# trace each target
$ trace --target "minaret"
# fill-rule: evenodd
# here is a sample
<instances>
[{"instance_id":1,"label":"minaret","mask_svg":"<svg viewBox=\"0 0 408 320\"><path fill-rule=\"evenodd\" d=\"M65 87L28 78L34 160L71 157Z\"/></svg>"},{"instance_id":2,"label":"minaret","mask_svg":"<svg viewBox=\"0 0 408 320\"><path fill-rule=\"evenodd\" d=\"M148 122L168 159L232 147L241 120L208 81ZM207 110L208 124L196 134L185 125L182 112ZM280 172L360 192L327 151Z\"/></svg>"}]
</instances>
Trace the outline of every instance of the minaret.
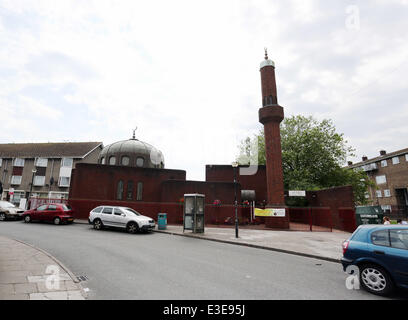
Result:
<instances>
[{"instance_id":1,"label":"minaret","mask_svg":"<svg viewBox=\"0 0 408 320\"><path fill-rule=\"evenodd\" d=\"M267 184L267 208L276 209L280 214L275 217L269 217L265 219L266 227L270 228L289 229L289 218L288 211L285 207L282 161L282 157L280 133L280 123L284 118L284 108L278 105L275 75L275 65L273 61L269 59L265 48L265 58L260 65L261 80L262 88L262 108L259 109L259 121L264 125L265 141L266 164ZM281 212L285 212L284 216L280 216Z\"/></svg>"}]
</instances>

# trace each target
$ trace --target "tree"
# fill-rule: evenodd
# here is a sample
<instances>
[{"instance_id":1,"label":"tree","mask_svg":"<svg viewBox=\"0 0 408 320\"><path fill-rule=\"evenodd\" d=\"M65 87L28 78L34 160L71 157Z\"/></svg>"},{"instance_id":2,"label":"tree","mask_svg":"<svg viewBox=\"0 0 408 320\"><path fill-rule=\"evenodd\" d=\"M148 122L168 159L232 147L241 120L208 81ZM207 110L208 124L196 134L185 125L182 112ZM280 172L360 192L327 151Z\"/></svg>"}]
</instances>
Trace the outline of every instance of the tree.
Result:
<instances>
[{"instance_id":1,"label":"tree","mask_svg":"<svg viewBox=\"0 0 408 320\"><path fill-rule=\"evenodd\" d=\"M355 171L341 167L348 156L352 156L354 149L348 146L343 134L337 133L332 121L325 119L320 122L312 117L306 117L298 115L287 118L281 123L282 162L284 178L284 186L286 190L317 190L335 186L352 185L356 203L366 204L365 194L372 182L363 171ZM240 154L236 160L241 164L247 164L252 163L265 164L266 160L265 153L264 130L252 138L248 137L240 143Z\"/></svg>"}]
</instances>

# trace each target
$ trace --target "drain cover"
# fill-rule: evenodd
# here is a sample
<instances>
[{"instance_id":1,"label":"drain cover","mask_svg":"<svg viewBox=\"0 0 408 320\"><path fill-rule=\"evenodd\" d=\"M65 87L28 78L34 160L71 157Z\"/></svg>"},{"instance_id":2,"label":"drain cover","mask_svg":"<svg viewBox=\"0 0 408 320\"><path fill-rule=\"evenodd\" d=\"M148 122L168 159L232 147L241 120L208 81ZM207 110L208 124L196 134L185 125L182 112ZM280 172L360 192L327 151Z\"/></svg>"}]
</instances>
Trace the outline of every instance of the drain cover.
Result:
<instances>
[{"instance_id":1,"label":"drain cover","mask_svg":"<svg viewBox=\"0 0 408 320\"><path fill-rule=\"evenodd\" d=\"M77 276L78 281L82 282L83 281L87 281L88 280L87 276L81 275L82 276Z\"/></svg>"}]
</instances>

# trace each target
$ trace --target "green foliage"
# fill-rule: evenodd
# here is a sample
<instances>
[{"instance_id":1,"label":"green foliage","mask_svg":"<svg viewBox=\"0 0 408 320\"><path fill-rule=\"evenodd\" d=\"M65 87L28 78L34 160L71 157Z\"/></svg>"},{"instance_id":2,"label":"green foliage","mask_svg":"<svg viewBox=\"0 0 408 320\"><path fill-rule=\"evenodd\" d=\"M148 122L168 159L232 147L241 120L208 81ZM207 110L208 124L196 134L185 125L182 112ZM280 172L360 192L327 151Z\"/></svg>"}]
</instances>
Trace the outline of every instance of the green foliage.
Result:
<instances>
[{"instance_id":1,"label":"green foliage","mask_svg":"<svg viewBox=\"0 0 408 320\"><path fill-rule=\"evenodd\" d=\"M352 156L354 149L348 146L343 134L337 133L332 121L325 119L320 122L312 117L304 117L299 115L285 118L281 125L282 162L284 177L284 185L286 190L317 190L337 186L352 185L356 203L361 204L366 204L365 193L371 183L367 176L364 172L358 172L341 167L346 160L347 156ZM240 164L257 164L266 164L264 133L263 130L252 138L248 137L240 143L240 154L237 160Z\"/></svg>"}]
</instances>

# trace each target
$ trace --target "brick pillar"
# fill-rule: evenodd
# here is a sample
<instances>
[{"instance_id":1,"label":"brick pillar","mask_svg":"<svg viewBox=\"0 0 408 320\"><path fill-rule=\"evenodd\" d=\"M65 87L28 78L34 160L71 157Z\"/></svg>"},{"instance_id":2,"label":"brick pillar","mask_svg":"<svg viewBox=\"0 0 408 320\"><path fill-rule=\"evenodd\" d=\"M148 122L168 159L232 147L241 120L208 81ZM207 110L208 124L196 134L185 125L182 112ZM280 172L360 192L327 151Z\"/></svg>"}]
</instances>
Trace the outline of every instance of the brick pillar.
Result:
<instances>
[{"instance_id":1,"label":"brick pillar","mask_svg":"<svg viewBox=\"0 0 408 320\"><path fill-rule=\"evenodd\" d=\"M282 157L280 133L280 123L284 118L284 112L283 107L279 106L277 101L277 97L274 62L268 59L267 54L265 54L265 59L261 64L260 73L261 71L262 95L262 103L263 107L259 109L259 121L264 125L265 141L266 163L267 185L267 208L286 209L285 217L266 217L265 224L267 228L289 229L289 212L285 206L284 195L283 173L282 166Z\"/></svg>"}]
</instances>

